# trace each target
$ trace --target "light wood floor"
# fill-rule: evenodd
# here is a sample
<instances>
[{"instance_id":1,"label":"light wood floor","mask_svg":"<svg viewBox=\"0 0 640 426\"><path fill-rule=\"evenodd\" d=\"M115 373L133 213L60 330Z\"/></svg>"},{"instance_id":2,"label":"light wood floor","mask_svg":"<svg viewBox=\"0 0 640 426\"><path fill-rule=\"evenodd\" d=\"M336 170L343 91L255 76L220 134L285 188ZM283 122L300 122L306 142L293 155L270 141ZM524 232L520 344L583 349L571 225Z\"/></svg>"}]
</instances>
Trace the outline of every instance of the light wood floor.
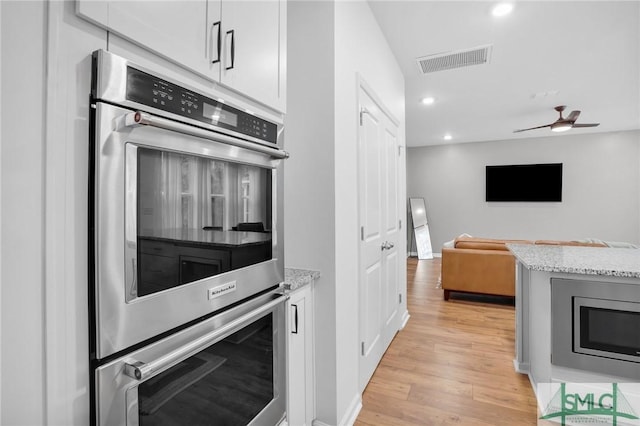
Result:
<instances>
[{"instance_id":1,"label":"light wood floor","mask_svg":"<svg viewBox=\"0 0 640 426\"><path fill-rule=\"evenodd\" d=\"M496 298L491 300L466 297L453 293L450 301L444 302L441 290L436 288L440 269L440 259L422 260L411 258L407 262L408 282L407 299L410 318L405 328L398 333L386 352L363 395L363 407L354 426L441 425L535 425L537 416L535 398L527 377L515 372L513 367L514 347L515 310L512 300Z\"/></svg>"}]
</instances>

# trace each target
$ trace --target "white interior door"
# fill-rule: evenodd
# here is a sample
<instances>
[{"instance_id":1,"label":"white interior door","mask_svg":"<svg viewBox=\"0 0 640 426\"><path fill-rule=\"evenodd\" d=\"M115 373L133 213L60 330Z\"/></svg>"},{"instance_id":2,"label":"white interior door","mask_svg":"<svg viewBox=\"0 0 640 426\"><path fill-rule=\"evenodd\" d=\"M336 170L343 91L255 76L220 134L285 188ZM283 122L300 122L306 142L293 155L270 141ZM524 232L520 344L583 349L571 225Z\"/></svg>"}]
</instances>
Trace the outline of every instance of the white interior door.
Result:
<instances>
[{"instance_id":1,"label":"white interior door","mask_svg":"<svg viewBox=\"0 0 640 426\"><path fill-rule=\"evenodd\" d=\"M361 351L360 369L359 373L360 389L364 389L384 353L400 326L398 309L399 303L399 275L400 261L398 251L399 234L398 189L399 185L398 174L398 151L397 127L385 113L383 109L362 86L359 93L360 106L359 155L358 171L359 177L359 217L360 221L359 284L360 299L359 312Z\"/></svg>"}]
</instances>

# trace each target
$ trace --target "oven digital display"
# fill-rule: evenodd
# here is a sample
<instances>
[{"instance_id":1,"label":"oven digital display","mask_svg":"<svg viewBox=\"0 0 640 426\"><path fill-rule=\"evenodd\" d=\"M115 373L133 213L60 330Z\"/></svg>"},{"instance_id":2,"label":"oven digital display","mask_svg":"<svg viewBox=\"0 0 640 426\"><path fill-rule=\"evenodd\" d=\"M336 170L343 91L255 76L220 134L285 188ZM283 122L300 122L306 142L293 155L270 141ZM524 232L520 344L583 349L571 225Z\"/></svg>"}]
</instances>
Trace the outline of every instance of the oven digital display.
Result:
<instances>
[{"instance_id":1,"label":"oven digital display","mask_svg":"<svg viewBox=\"0 0 640 426\"><path fill-rule=\"evenodd\" d=\"M238 122L238 118L237 114L235 114L222 108L221 104L214 106L204 102L202 110L203 116L204 117L211 120L215 124L221 123L226 124L233 127L237 127Z\"/></svg>"},{"instance_id":2,"label":"oven digital display","mask_svg":"<svg viewBox=\"0 0 640 426\"><path fill-rule=\"evenodd\" d=\"M277 125L245 111L240 110L224 103L160 78L128 66L127 71L126 100L138 103L212 125L271 143L277 143Z\"/></svg>"}]
</instances>

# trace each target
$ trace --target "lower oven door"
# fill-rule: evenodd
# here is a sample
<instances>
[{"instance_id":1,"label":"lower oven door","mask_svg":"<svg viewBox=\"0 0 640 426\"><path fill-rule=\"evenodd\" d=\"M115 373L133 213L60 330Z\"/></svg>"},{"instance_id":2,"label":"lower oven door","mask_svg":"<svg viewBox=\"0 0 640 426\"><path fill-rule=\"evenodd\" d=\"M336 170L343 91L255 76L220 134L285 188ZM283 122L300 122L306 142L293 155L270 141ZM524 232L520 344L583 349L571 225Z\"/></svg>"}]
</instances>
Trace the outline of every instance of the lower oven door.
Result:
<instances>
[{"instance_id":1,"label":"lower oven door","mask_svg":"<svg viewBox=\"0 0 640 426\"><path fill-rule=\"evenodd\" d=\"M276 292L270 292L145 347L141 348L97 368L95 372L96 402L95 420L98 425L276 425L285 417L286 403L286 374L285 314L284 303L287 297Z\"/></svg>"}]
</instances>

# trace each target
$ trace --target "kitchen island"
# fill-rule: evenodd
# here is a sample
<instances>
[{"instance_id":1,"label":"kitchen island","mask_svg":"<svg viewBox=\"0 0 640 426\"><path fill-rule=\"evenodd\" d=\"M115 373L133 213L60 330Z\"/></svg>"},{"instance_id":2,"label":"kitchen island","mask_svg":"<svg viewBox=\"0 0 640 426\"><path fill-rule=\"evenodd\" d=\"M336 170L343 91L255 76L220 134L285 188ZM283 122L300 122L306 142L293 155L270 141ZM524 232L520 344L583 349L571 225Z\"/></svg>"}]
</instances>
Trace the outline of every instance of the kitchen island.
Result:
<instances>
[{"instance_id":1,"label":"kitchen island","mask_svg":"<svg viewBox=\"0 0 640 426\"><path fill-rule=\"evenodd\" d=\"M637 328L630 329L629 325L637 327L640 308L640 253L639 249L534 245L530 244L506 244L516 258L516 350L514 364L516 371L528 375L535 391L537 384L553 382L640 382L640 354L635 350L612 349L611 340L617 339L637 348ZM612 323L610 318L597 324L593 322L598 316L614 311L619 318ZM607 349L601 341L594 344L588 339L595 335L591 340L600 340L609 345Z\"/></svg>"}]
</instances>

